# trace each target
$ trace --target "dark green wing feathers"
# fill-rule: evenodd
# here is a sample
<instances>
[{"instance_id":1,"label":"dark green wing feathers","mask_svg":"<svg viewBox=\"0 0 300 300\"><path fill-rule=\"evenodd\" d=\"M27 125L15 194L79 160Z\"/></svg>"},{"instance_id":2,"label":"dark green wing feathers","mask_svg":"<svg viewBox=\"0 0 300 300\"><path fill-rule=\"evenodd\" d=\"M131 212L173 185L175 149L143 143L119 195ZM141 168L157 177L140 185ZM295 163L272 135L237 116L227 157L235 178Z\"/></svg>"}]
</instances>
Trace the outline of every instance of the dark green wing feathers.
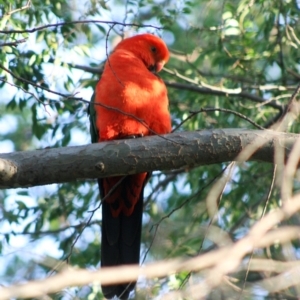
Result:
<instances>
[{"instance_id":1,"label":"dark green wing feathers","mask_svg":"<svg viewBox=\"0 0 300 300\"><path fill-rule=\"evenodd\" d=\"M96 112L94 107L95 97L95 93L93 93L90 103L88 107L88 111L90 122L90 131L91 139L92 143L97 143L99 139L99 133L96 126Z\"/></svg>"}]
</instances>

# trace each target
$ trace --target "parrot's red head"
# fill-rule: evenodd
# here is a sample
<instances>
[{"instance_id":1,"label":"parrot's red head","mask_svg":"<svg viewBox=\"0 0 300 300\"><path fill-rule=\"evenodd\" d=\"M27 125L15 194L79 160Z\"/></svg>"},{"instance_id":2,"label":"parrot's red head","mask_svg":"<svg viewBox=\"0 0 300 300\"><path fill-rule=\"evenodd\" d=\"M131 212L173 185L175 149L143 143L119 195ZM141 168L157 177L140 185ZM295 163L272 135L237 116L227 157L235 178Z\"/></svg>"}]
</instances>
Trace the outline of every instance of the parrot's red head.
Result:
<instances>
[{"instance_id":1,"label":"parrot's red head","mask_svg":"<svg viewBox=\"0 0 300 300\"><path fill-rule=\"evenodd\" d=\"M163 40L151 34L140 34L142 35L137 35L133 37L125 39L119 43L115 49L115 51L120 49L124 49L131 52L143 61L148 69L152 71L158 72L162 69L164 65L169 59L169 52L167 47Z\"/></svg>"}]
</instances>

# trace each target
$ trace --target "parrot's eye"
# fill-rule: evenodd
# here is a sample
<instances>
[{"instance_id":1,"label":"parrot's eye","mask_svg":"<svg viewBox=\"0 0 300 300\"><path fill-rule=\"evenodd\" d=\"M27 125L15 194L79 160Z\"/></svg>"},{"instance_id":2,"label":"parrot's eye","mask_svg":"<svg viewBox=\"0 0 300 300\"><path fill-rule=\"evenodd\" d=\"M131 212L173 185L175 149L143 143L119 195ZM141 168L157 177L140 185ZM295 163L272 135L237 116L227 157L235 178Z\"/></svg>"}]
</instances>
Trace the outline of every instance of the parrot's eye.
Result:
<instances>
[{"instance_id":1,"label":"parrot's eye","mask_svg":"<svg viewBox=\"0 0 300 300\"><path fill-rule=\"evenodd\" d=\"M156 73L156 69L154 65L152 65L147 69L152 73Z\"/></svg>"},{"instance_id":2,"label":"parrot's eye","mask_svg":"<svg viewBox=\"0 0 300 300\"><path fill-rule=\"evenodd\" d=\"M152 52L155 53L156 53L157 50L156 47L152 46L151 49Z\"/></svg>"}]
</instances>

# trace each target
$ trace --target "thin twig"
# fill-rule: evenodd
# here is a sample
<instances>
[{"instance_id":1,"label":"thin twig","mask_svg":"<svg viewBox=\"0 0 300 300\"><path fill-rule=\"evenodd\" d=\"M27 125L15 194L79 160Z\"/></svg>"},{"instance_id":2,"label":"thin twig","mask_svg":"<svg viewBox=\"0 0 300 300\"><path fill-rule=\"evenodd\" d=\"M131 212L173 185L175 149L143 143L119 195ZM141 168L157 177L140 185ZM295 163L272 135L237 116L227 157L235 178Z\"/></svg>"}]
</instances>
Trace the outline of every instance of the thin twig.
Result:
<instances>
[{"instance_id":1,"label":"thin twig","mask_svg":"<svg viewBox=\"0 0 300 300\"><path fill-rule=\"evenodd\" d=\"M31 0L28 0L26 4L20 8L7 12L9 13L4 14L4 18L6 16L9 16L15 13L26 9L30 7L31 5Z\"/></svg>"},{"instance_id":2,"label":"thin twig","mask_svg":"<svg viewBox=\"0 0 300 300\"><path fill-rule=\"evenodd\" d=\"M196 115L203 112L213 112L217 111L234 114L235 115L247 121L259 129L264 130L266 129L250 119L246 116L240 113L229 109L219 108L201 108L200 110L194 111L190 111L190 115L187 117L178 125L171 131L174 132L180 128L185 122L192 118Z\"/></svg>"},{"instance_id":3,"label":"thin twig","mask_svg":"<svg viewBox=\"0 0 300 300\"><path fill-rule=\"evenodd\" d=\"M90 226L96 224L101 224L101 221L97 220L93 221L88 224L84 222L74 225L67 226L57 229L53 230L49 230L32 232L27 231L23 232L18 232L14 231L8 232L0 232L0 235L10 234L15 235L30 235L35 236L40 235L57 234L70 229L74 229L76 230L82 228L82 227L87 225Z\"/></svg>"},{"instance_id":4,"label":"thin twig","mask_svg":"<svg viewBox=\"0 0 300 300\"><path fill-rule=\"evenodd\" d=\"M272 194L275 182L276 175L277 165L274 165L272 177L271 185L270 185L266 200L263 211L261 215L260 220L262 220L266 213L267 208ZM254 248L251 253L250 257L247 264L247 268L243 284L240 294L238 299L241 299L243 292L245 289L247 280L249 275L250 269L250 265L252 261L254 254Z\"/></svg>"},{"instance_id":5,"label":"thin twig","mask_svg":"<svg viewBox=\"0 0 300 300\"><path fill-rule=\"evenodd\" d=\"M0 288L0 300L15 298L28 298L39 297L50 293L54 293L71 286L82 286L96 282L100 282L103 284L111 284L122 283L136 280L140 275L144 278L154 278L167 276L184 270L189 271L201 270L210 268L209 272L198 285L199 291L197 299L204 299L207 294L222 280L223 276L236 270L239 266L243 258L254 248L264 248L274 244L278 239L282 244L299 237L299 227L287 227L271 229L284 220L287 219L300 210L300 195L297 195L285 202L283 206L269 213L252 227L248 235L242 238L237 242L233 244L211 252L194 257L190 259L182 260L177 259L160 262L141 267L137 266L124 266L105 268L95 271L71 268L66 269L60 273L45 279L34 280L24 284L18 284ZM297 272L287 278L297 278ZM298 280L290 285L298 284ZM299 272L298 265L295 271Z\"/></svg>"},{"instance_id":6,"label":"thin twig","mask_svg":"<svg viewBox=\"0 0 300 300\"><path fill-rule=\"evenodd\" d=\"M82 229L78 234L72 244L69 252L65 259L68 262L69 259L72 254L73 250L74 247L77 242L85 229L89 226L93 217L95 213L101 206L103 202L104 201L111 195L124 180L127 177L125 176L121 178L120 179L101 200L98 206L94 209L89 212L91 213L87 220Z\"/></svg>"},{"instance_id":7,"label":"thin twig","mask_svg":"<svg viewBox=\"0 0 300 300\"><path fill-rule=\"evenodd\" d=\"M2 43L1 42L0 47L9 46L17 46L18 44L26 42L27 38L22 38L24 39L17 40L13 42L8 42Z\"/></svg>"},{"instance_id":8,"label":"thin twig","mask_svg":"<svg viewBox=\"0 0 300 300\"><path fill-rule=\"evenodd\" d=\"M113 21L93 20L77 20L79 21L61 22L53 24L49 24L29 29L19 30L0 30L0 33L6 34L19 33L31 33L49 28L62 26L78 24L90 24L88 23L96 24L101 23L99 24L116 25L126 26L139 27L146 27L158 29L163 29L163 27L160 27L152 25L131 23L126 23Z\"/></svg>"},{"instance_id":9,"label":"thin twig","mask_svg":"<svg viewBox=\"0 0 300 300\"><path fill-rule=\"evenodd\" d=\"M161 218L158 222L152 225L150 229L150 232L155 228L154 232L153 237L149 246L146 252L142 261L143 264L152 246L155 239L158 228L163 221L164 220L168 218L175 212L180 209L185 205L195 198L197 197L209 186L228 168L226 166L225 168L221 170L221 172L214 177L197 192L193 195L189 197L179 205L173 209L167 214Z\"/></svg>"},{"instance_id":10,"label":"thin twig","mask_svg":"<svg viewBox=\"0 0 300 300\"><path fill-rule=\"evenodd\" d=\"M36 83L21 77L17 75L2 65L0 65L0 69L2 69L8 73L14 78L22 82L24 82L31 85L35 87L43 90L56 95L60 96L69 100L74 100L83 101L83 98L75 97L72 95L68 95L51 90L47 88Z\"/></svg>"},{"instance_id":11,"label":"thin twig","mask_svg":"<svg viewBox=\"0 0 300 300\"><path fill-rule=\"evenodd\" d=\"M105 45L106 51L107 64L108 64L113 74L121 86L124 87L124 84L117 75L110 62L110 60L108 52L108 39L111 29L112 31L115 25L111 25L106 35Z\"/></svg>"},{"instance_id":12,"label":"thin twig","mask_svg":"<svg viewBox=\"0 0 300 300\"><path fill-rule=\"evenodd\" d=\"M297 101L297 98L300 93L300 82L292 94L288 103L285 107L284 113L281 116L279 120L273 127L277 130L283 131L281 130L286 131L287 127L291 121L292 121L296 120L299 115L300 111L300 101Z\"/></svg>"},{"instance_id":13,"label":"thin twig","mask_svg":"<svg viewBox=\"0 0 300 300\"><path fill-rule=\"evenodd\" d=\"M265 99L253 94L248 93L243 91L237 92L231 92L227 90L225 91L220 90L216 90L208 88L201 87L191 84L187 84L175 82L165 81L165 84L170 87L173 88L177 89L193 91L202 94L217 95L224 96L228 97L228 96L244 98L248 99L254 102L261 103L265 103L266 101ZM266 103L266 105L274 108L281 111L283 110L283 106L279 104L271 102L272 103Z\"/></svg>"},{"instance_id":14,"label":"thin twig","mask_svg":"<svg viewBox=\"0 0 300 300\"><path fill-rule=\"evenodd\" d=\"M25 89L10 82L1 78L0 77L0 81L4 82L9 85L18 89L22 90L25 94L29 94L30 95L36 100L42 104L45 105L36 95L26 90Z\"/></svg>"},{"instance_id":15,"label":"thin twig","mask_svg":"<svg viewBox=\"0 0 300 300\"><path fill-rule=\"evenodd\" d=\"M9 70L2 65L0 65L0 68L6 71L7 72L16 79L22 82L25 82L33 86L62 97L66 99L67 100L74 100L90 104L90 101L85 100L81 97L76 97L72 95L69 95L57 92L49 89L45 87L39 85L31 81L24 78L20 77ZM175 142L167 138L160 134L159 134L153 130L141 119L132 114L123 111L115 107L109 106L98 102L94 103L94 105L98 105L103 107L104 108L109 110L113 110L121 114L128 116L132 118L143 125L146 128L154 135L160 136L161 138L174 143L179 144L181 143ZM51 101L59 102L60 101L52 100Z\"/></svg>"}]
</instances>

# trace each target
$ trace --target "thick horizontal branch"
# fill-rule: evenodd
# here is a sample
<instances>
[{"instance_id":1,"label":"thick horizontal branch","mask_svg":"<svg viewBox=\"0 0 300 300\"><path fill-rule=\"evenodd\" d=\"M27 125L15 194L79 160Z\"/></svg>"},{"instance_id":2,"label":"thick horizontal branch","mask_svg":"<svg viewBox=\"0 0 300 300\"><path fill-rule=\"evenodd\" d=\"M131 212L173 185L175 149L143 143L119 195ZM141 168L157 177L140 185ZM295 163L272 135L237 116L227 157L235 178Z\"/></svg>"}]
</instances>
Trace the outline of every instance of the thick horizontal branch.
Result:
<instances>
[{"instance_id":1,"label":"thick horizontal branch","mask_svg":"<svg viewBox=\"0 0 300 300\"><path fill-rule=\"evenodd\" d=\"M262 161L272 163L274 162L274 148L284 150L284 156L288 155L294 143L300 136L295 134L288 134L271 131L231 129L217 129L189 132L175 133L163 136L152 136L135 139L120 140L82 146L48 149L0 154L0 189L8 188L25 187L74 181L80 179L105 177L138 173L148 171L160 170L164 171L181 168L186 168L237 160L241 161L250 160ZM250 154L245 154L245 150L251 146Z\"/></svg>"}]
</instances>

